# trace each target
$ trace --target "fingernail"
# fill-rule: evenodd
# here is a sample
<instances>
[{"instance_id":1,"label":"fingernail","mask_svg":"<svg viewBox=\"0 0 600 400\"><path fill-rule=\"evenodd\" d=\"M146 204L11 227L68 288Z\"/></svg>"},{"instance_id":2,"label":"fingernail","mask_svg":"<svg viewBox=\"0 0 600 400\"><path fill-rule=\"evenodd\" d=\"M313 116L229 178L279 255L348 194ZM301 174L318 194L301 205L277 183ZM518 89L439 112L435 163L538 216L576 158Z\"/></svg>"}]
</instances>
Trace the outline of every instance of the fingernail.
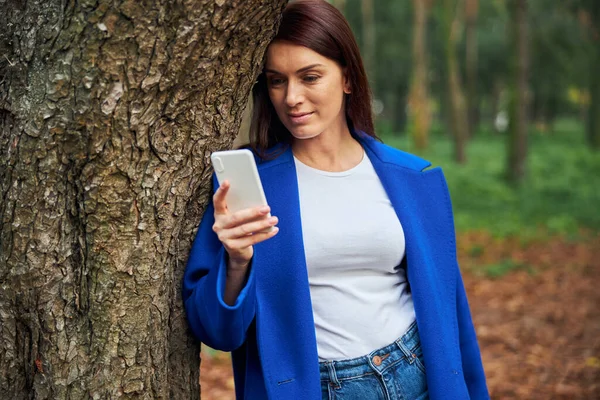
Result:
<instances>
[{"instance_id":1,"label":"fingernail","mask_svg":"<svg viewBox=\"0 0 600 400\"><path fill-rule=\"evenodd\" d=\"M279 230L279 228L277 227L273 227L272 230L273 233L277 233Z\"/></svg>"},{"instance_id":2,"label":"fingernail","mask_svg":"<svg viewBox=\"0 0 600 400\"><path fill-rule=\"evenodd\" d=\"M273 217L269 218L268 222L272 224L276 224L278 220L278 218L276 217Z\"/></svg>"},{"instance_id":3,"label":"fingernail","mask_svg":"<svg viewBox=\"0 0 600 400\"><path fill-rule=\"evenodd\" d=\"M268 206L264 206L260 208L260 212L263 213L268 213L270 209Z\"/></svg>"}]
</instances>

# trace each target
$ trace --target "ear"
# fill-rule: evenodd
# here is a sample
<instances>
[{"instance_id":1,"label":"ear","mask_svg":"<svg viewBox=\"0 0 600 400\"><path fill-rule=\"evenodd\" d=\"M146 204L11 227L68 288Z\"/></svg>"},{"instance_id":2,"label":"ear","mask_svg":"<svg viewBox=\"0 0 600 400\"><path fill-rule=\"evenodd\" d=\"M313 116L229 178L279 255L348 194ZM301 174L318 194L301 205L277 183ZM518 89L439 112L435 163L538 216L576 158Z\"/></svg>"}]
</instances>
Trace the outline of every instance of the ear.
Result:
<instances>
[{"instance_id":1,"label":"ear","mask_svg":"<svg viewBox=\"0 0 600 400\"><path fill-rule=\"evenodd\" d=\"M344 68L343 71L343 90L345 94L351 94L351 87L350 82L348 77L347 68Z\"/></svg>"}]
</instances>

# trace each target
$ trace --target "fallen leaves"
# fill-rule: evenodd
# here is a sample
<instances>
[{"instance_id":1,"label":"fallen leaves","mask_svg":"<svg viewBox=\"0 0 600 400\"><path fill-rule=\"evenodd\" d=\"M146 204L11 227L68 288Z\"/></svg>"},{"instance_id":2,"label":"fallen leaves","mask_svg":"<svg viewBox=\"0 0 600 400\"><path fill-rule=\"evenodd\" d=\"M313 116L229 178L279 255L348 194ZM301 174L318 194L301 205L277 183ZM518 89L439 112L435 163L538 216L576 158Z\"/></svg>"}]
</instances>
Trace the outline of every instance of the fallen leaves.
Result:
<instances>
[{"instance_id":1,"label":"fallen leaves","mask_svg":"<svg viewBox=\"0 0 600 400\"><path fill-rule=\"evenodd\" d=\"M502 257L512 257L511 249L519 248L513 255L531 268L514 270L499 278L483 278L477 269L479 260L469 255L464 248L460 254L473 317L477 331L491 396L495 399L600 399L600 369L595 366L600 353L600 292L597 288L600 281L600 237L592 237L580 242L568 242L557 238L521 246L510 240L488 241L484 251Z\"/></svg>"},{"instance_id":2,"label":"fallen leaves","mask_svg":"<svg viewBox=\"0 0 600 400\"><path fill-rule=\"evenodd\" d=\"M230 358L229 353L220 352L207 348L203 344L201 354L200 376L201 396L201 400L235 400L234 383Z\"/></svg>"}]
</instances>

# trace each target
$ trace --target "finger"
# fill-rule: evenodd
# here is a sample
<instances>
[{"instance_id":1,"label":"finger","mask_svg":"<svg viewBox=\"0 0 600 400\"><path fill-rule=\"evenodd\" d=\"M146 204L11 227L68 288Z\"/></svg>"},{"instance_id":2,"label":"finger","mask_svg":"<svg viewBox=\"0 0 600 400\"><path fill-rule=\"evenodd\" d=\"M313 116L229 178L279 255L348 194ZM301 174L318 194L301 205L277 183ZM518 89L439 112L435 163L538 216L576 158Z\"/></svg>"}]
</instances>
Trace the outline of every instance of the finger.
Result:
<instances>
[{"instance_id":1,"label":"finger","mask_svg":"<svg viewBox=\"0 0 600 400\"><path fill-rule=\"evenodd\" d=\"M279 231L279 227L273 227L272 231L267 232L257 233L252 235L246 236L236 239L231 239L227 241L227 247L232 250L239 249L243 249L256 244L264 241L271 238L276 235Z\"/></svg>"},{"instance_id":2,"label":"finger","mask_svg":"<svg viewBox=\"0 0 600 400\"><path fill-rule=\"evenodd\" d=\"M257 221L250 222L227 230L222 233L222 238L227 239L236 239L241 238L247 236L251 234L254 235L266 230L276 225L278 221L278 217L270 217L268 218L264 218Z\"/></svg>"},{"instance_id":3,"label":"finger","mask_svg":"<svg viewBox=\"0 0 600 400\"><path fill-rule=\"evenodd\" d=\"M236 227L240 225L255 221L266 217L270 210L269 206L261 206L257 207L253 207L238 211L225 218L222 227L228 229Z\"/></svg>"},{"instance_id":4,"label":"finger","mask_svg":"<svg viewBox=\"0 0 600 400\"><path fill-rule=\"evenodd\" d=\"M229 181L225 180L219 187L215 193L213 197L213 203L215 211L215 214L223 214L227 213L227 209L226 196L230 187Z\"/></svg>"}]
</instances>

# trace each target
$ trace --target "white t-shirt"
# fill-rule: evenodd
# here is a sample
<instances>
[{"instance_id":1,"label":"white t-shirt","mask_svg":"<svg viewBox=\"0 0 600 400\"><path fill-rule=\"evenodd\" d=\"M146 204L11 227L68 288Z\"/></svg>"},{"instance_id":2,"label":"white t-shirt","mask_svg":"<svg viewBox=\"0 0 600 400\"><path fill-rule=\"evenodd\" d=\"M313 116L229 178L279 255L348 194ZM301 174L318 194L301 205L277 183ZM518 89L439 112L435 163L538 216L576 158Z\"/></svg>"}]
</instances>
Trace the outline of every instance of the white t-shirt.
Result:
<instances>
[{"instance_id":1,"label":"white t-shirt","mask_svg":"<svg viewBox=\"0 0 600 400\"><path fill-rule=\"evenodd\" d=\"M405 241L403 229L388 197L368 157L365 153L363 159L355 168L341 172L325 172L308 166L295 159L298 180L303 237L315 325L319 360L341 360L362 356L391 343L403 334L415 319L414 307L406 278L406 272L400 265L405 253Z\"/></svg>"}]
</instances>

